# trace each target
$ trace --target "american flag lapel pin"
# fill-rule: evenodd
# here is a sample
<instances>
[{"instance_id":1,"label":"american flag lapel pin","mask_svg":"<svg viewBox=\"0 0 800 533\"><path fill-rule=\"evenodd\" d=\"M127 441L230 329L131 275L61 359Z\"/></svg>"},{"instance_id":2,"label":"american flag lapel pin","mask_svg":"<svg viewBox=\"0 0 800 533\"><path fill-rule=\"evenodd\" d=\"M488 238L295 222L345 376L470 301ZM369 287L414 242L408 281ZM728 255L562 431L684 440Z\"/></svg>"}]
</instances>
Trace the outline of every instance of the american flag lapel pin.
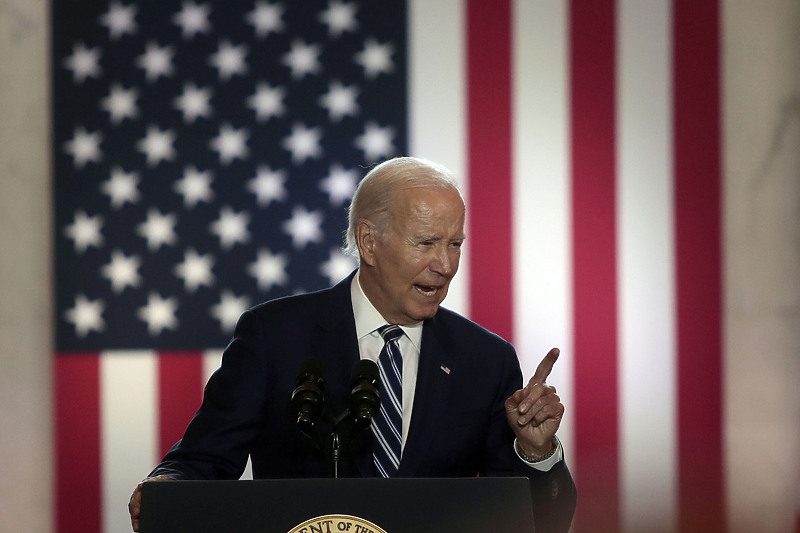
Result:
<instances>
[{"instance_id":1,"label":"american flag lapel pin","mask_svg":"<svg viewBox=\"0 0 800 533\"><path fill-rule=\"evenodd\" d=\"M441 370L445 372L448 376L450 374L450 370L449 367L445 366L446 365L441 365Z\"/></svg>"}]
</instances>

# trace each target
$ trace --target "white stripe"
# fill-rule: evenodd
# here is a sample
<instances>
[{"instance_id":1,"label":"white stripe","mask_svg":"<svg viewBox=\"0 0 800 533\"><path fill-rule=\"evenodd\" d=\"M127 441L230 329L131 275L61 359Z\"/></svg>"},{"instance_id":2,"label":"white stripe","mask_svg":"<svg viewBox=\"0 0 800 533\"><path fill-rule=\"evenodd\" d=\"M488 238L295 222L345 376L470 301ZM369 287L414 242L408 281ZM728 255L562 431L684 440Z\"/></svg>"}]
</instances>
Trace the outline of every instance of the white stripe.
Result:
<instances>
[{"instance_id":1,"label":"white stripe","mask_svg":"<svg viewBox=\"0 0 800 533\"><path fill-rule=\"evenodd\" d=\"M382 458L379 454L377 457L374 456L375 461L384 477L388 477L386 470L383 466L383 459L385 458L393 466L395 470L399 468L399 460L394 453L390 450L386 441L380 433L377 433L376 436L384 453Z\"/></svg>"},{"instance_id":2,"label":"white stripe","mask_svg":"<svg viewBox=\"0 0 800 533\"><path fill-rule=\"evenodd\" d=\"M383 456L387 458L396 469L399 467L400 455L393 450L400 448L400 439L395 427L388 422L388 418L382 412L383 420L374 420L371 428L374 436L383 451ZM373 452L373 456L376 464L381 471L384 477L388 477L384 468L382 468L381 458L381 454ZM386 422L391 434L384 435L378 422ZM391 439L393 442L391 446L388 441Z\"/></svg>"},{"instance_id":3,"label":"white stripe","mask_svg":"<svg viewBox=\"0 0 800 533\"><path fill-rule=\"evenodd\" d=\"M395 437L391 439L394 443L399 444L400 440L400 434L397 427L391 423L390 419L387 417L385 411L382 413L383 418L382 422L384 422L387 430L389 430L389 434L385 435L379 424L373 424L373 428L387 453L394 455L389 446L388 441L390 437Z\"/></svg>"},{"instance_id":4,"label":"white stripe","mask_svg":"<svg viewBox=\"0 0 800 533\"><path fill-rule=\"evenodd\" d=\"M513 5L513 54L514 210L514 342L518 350L526 380L530 378L542 357L554 346L561 348L561 355L548 381L556 386L567 409L559 434L571 465L573 422L569 408L573 405L572 382L573 355L570 226L571 204L569 156L568 23L567 5L564 1L543 0L533 1L517 0Z\"/></svg>"},{"instance_id":5,"label":"white stripe","mask_svg":"<svg viewBox=\"0 0 800 533\"><path fill-rule=\"evenodd\" d=\"M206 383L211 376L221 365L223 349L216 349L214 350L206 350L203 354L203 370L204 380Z\"/></svg>"},{"instance_id":6,"label":"white stripe","mask_svg":"<svg viewBox=\"0 0 800 533\"><path fill-rule=\"evenodd\" d=\"M402 365L398 366L397 362L400 361L402 364L402 356L399 352L399 348L395 339L388 348L388 351L390 355L390 364L392 372L395 377L396 383L402 383Z\"/></svg>"},{"instance_id":7,"label":"white stripe","mask_svg":"<svg viewBox=\"0 0 800 533\"><path fill-rule=\"evenodd\" d=\"M673 212L672 177L671 15L669 2L665 0L620 0L618 12L617 100L618 110L618 279L620 323L619 330L620 356L619 360L622 518L625 531L670 532L676 528L675 361Z\"/></svg>"},{"instance_id":8,"label":"white stripe","mask_svg":"<svg viewBox=\"0 0 800 533\"><path fill-rule=\"evenodd\" d=\"M138 483L154 467L158 452L158 422L157 413L158 399L156 354L149 351L126 351L122 352L103 352L100 357L100 387L102 451L102 519L104 531L130 531L130 521L126 506L132 492Z\"/></svg>"},{"instance_id":9,"label":"white stripe","mask_svg":"<svg viewBox=\"0 0 800 533\"><path fill-rule=\"evenodd\" d=\"M385 423L387 428L389 428L396 439L399 443L401 440L401 425L399 426L394 423L393 418L401 418L400 412L395 409L391 409L391 413L388 404L384 403L381 407L381 412Z\"/></svg>"},{"instance_id":10,"label":"white stripe","mask_svg":"<svg viewBox=\"0 0 800 533\"><path fill-rule=\"evenodd\" d=\"M429 0L410 0L408 7L409 51L408 55L409 89L409 146L411 155L427 158L445 165L451 169L459 179L463 194L468 198L466 152L466 106L464 50L465 46L465 15L462 1L433 2ZM463 314L468 315L469 237L463 247L459 271L451 283L444 306Z\"/></svg>"},{"instance_id":11,"label":"white stripe","mask_svg":"<svg viewBox=\"0 0 800 533\"><path fill-rule=\"evenodd\" d=\"M376 430L382 441L387 442L391 436L393 441L399 445L401 437L398 428L387 419L389 418L385 418L386 424L385 424L388 431L388 436L385 436L383 431L376 425ZM386 417L385 412L382 416Z\"/></svg>"},{"instance_id":12,"label":"white stripe","mask_svg":"<svg viewBox=\"0 0 800 533\"><path fill-rule=\"evenodd\" d=\"M381 477L382 477L386 478L390 476L388 474L379 461L376 461L375 463L379 473Z\"/></svg>"},{"instance_id":13,"label":"white stripe","mask_svg":"<svg viewBox=\"0 0 800 533\"><path fill-rule=\"evenodd\" d=\"M402 401L398 398L394 388L388 385L389 381L385 368L381 364L379 368L381 380L384 385L383 390L385 396L384 400L389 399L394 410L399 413L402 413ZM383 402L384 404L387 402Z\"/></svg>"}]
</instances>

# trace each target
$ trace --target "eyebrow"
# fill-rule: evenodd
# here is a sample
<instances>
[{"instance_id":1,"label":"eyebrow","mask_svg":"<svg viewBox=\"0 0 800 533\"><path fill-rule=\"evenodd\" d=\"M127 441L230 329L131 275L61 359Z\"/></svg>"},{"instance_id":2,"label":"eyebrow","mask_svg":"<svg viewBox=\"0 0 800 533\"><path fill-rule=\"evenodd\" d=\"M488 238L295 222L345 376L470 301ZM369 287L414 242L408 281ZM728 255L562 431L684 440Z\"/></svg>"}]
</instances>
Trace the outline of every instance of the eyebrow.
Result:
<instances>
[{"instance_id":1,"label":"eyebrow","mask_svg":"<svg viewBox=\"0 0 800 533\"><path fill-rule=\"evenodd\" d=\"M415 242L434 241L439 241L446 240L449 242L460 241L464 241L466 238L465 234L451 239L445 239L445 237L437 235L420 235L412 237Z\"/></svg>"}]
</instances>

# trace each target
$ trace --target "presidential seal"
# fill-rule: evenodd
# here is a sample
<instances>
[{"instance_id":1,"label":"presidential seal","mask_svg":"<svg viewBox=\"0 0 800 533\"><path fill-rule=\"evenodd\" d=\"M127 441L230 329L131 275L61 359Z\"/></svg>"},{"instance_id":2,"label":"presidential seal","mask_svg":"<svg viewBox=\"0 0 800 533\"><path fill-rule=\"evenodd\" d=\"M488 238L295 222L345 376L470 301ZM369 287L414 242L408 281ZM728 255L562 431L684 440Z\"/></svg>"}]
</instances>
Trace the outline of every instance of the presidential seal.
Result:
<instances>
[{"instance_id":1,"label":"presidential seal","mask_svg":"<svg viewBox=\"0 0 800 533\"><path fill-rule=\"evenodd\" d=\"M288 533L387 533L384 529L366 520L355 516L339 514L330 514L321 516L307 520L291 529Z\"/></svg>"}]
</instances>

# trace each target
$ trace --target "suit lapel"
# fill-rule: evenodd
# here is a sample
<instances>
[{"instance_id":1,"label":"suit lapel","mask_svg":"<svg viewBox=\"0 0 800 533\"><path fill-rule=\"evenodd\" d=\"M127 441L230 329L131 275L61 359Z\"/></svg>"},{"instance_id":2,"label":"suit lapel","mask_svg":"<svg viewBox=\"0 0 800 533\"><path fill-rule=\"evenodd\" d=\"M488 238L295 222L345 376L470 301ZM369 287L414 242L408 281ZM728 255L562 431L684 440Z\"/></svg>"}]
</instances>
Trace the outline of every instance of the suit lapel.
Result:
<instances>
[{"instance_id":1,"label":"suit lapel","mask_svg":"<svg viewBox=\"0 0 800 533\"><path fill-rule=\"evenodd\" d=\"M436 328L435 317L424 323L420 356L411 423L398 474L402 477L409 477L414 475L427 451L431 437L444 421L445 413L444 407L450 397L452 379L450 373L455 365L447 340L442 333L441 328Z\"/></svg>"},{"instance_id":2,"label":"suit lapel","mask_svg":"<svg viewBox=\"0 0 800 533\"><path fill-rule=\"evenodd\" d=\"M332 415L337 418L345 409L351 392L349 386L352 370L360 358L350 291L353 274L329 290L330 298L319 310L317 321L323 332L320 338L317 351L326 363L326 401ZM351 441L348 454L352 457L359 472L362 477L375 477L371 446L371 437L368 431Z\"/></svg>"},{"instance_id":3,"label":"suit lapel","mask_svg":"<svg viewBox=\"0 0 800 533\"><path fill-rule=\"evenodd\" d=\"M322 306L315 310L318 324L321 329L321 334L316 341L315 351L317 357L324 361L326 369L326 394L332 404L340 405L347 396L351 370L359 359L359 355L355 324L350 296L350 282L352 275L335 286L328 293L329 297Z\"/></svg>"}]
</instances>

